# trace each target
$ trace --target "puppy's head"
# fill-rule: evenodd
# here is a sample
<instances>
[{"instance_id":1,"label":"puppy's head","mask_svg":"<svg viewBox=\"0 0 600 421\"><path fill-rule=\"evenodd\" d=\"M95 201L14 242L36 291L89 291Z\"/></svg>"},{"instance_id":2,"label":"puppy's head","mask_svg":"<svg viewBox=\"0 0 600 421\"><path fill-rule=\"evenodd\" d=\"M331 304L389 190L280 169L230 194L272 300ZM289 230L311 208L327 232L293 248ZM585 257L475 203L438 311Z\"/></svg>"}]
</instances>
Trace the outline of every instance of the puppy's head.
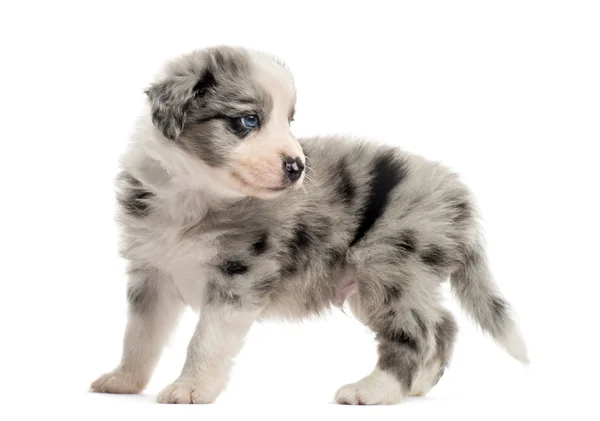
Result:
<instances>
[{"instance_id":1,"label":"puppy's head","mask_svg":"<svg viewBox=\"0 0 600 421\"><path fill-rule=\"evenodd\" d=\"M305 159L301 146L290 131L290 123L293 118L296 94L292 77L282 65L272 58L259 52L231 47L215 47L188 54L168 64L162 77L147 90L153 122L167 142L171 142L186 153L190 158L201 162L211 177L211 182L223 188L241 195L268 198L276 197L287 189L298 188L303 180Z\"/></svg>"}]
</instances>

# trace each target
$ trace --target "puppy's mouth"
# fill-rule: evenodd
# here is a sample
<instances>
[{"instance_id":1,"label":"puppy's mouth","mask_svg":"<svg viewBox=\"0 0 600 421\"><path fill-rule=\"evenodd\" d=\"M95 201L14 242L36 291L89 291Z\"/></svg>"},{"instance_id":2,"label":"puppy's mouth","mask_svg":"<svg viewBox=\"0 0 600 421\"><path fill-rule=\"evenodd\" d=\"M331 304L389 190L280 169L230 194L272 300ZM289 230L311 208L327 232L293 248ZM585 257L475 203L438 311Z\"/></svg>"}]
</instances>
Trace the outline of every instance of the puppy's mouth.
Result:
<instances>
[{"instance_id":1,"label":"puppy's mouth","mask_svg":"<svg viewBox=\"0 0 600 421\"><path fill-rule=\"evenodd\" d=\"M258 186L246 180L243 176L236 172L232 171L230 174L244 187L250 190L255 191L264 191L277 193L287 189L290 185L282 185L274 187L262 186Z\"/></svg>"},{"instance_id":2,"label":"puppy's mouth","mask_svg":"<svg viewBox=\"0 0 600 421\"><path fill-rule=\"evenodd\" d=\"M288 187L286 186L281 186L279 187L269 187L265 189L271 191L272 191L276 192L285 190Z\"/></svg>"}]
</instances>

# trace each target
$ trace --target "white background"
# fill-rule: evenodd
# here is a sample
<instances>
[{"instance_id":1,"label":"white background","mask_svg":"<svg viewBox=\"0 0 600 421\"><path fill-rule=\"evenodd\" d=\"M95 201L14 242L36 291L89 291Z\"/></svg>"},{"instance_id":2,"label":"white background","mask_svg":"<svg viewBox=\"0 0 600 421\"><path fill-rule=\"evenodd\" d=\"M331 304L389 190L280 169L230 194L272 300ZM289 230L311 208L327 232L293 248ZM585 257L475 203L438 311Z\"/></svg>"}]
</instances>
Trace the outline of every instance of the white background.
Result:
<instances>
[{"instance_id":1,"label":"white background","mask_svg":"<svg viewBox=\"0 0 600 421\"><path fill-rule=\"evenodd\" d=\"M1 273L0 419L56 416L81 419L122 419L129 417L208 419L390 419L531 419L551 415L598 420L598 299L599 177L597 152L600 139L600 16L598 2L556 1L329 2L194 1L3 2L0 10L1 206ZM118 257L113 185L118 160L144 101L143 90L166 58L213 44L243 45L277 54L290 65L297 83L298 101L294 130L297 135L347 133L382 140L447 164L460 173L476 194L484 214L491 261L500 286L518 313L533 362L528 369L513 361L466 319L450 297L448 305L459 316L460 334L452 366L428 398L410 399L395 407L342 407L331 404L336 388L370 373L376 358L373 336L351 317L335 311L329 318L290 325L271 323L254 326L235 368L228 388L215 405L179 407L154 404L155 394L178 375L196 318L189 312L176 332L146 392L140 396L112 396L87 393L90 382L118 362L126 312L124 264Z\"/></svg>"}]
</instances>

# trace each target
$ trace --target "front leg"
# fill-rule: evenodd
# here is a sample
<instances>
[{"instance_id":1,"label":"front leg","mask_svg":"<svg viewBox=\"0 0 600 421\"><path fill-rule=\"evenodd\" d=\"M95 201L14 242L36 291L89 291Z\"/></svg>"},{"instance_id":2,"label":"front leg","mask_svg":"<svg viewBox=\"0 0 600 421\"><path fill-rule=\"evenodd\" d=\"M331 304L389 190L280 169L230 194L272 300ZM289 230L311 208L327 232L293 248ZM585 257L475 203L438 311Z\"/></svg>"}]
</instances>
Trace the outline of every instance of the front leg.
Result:
<instances>
[{"instance_id":1,"label":"front leg","mask_svg":"<svg viewBox=\"0 0 600 421\"><path fill-rule=\"evenodd\" d=\"M220 301L209 303L202 309L201 316L194 334L189 345L186 361L180 377L174 382L162 390L158 396L158 403L168 403L197 404L214 402L225 387L227 383L233 359L241 349L245 338L258 313L257 309L246 309Z\"/></svg>"},{"instance_id":2,"label":"front leg","mask_svg":"<svg viewBox=\"0 0 600 421\"><path fill-rule=\"evenodd\" d=\"M123 346L121 362L114 370L99 377L91 386L92 392L128 394L137 393L142 391L148 382L169 335L175 326L183 309L183 303L180 298L171 279L158 271L150 268L137 268L133 266L129 272L128 295L127 293L129 313L127 325L123 341Z\"/></svg>"}]
</instances>

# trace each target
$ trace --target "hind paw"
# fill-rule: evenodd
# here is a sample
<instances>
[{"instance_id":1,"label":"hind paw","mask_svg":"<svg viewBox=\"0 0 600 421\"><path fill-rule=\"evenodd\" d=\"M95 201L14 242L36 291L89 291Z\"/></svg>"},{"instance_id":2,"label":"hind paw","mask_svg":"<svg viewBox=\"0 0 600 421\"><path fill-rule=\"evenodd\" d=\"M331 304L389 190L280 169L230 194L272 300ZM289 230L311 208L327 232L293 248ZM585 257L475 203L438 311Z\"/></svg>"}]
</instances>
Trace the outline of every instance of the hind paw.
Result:
<instances>
[{"instance_id":1,"label":"hind paw","mask_svg":"<svg viewBox=\"0 0 600 421\"><path fill-rule=\"evenodd\" d=\"M355 383L349 384L342 387L336 392L335 400L338 404L355 405L390 405L399 403L404 397L401 385L392 375L376 368L370 375Z\"/></svg>"}]
</instances>

